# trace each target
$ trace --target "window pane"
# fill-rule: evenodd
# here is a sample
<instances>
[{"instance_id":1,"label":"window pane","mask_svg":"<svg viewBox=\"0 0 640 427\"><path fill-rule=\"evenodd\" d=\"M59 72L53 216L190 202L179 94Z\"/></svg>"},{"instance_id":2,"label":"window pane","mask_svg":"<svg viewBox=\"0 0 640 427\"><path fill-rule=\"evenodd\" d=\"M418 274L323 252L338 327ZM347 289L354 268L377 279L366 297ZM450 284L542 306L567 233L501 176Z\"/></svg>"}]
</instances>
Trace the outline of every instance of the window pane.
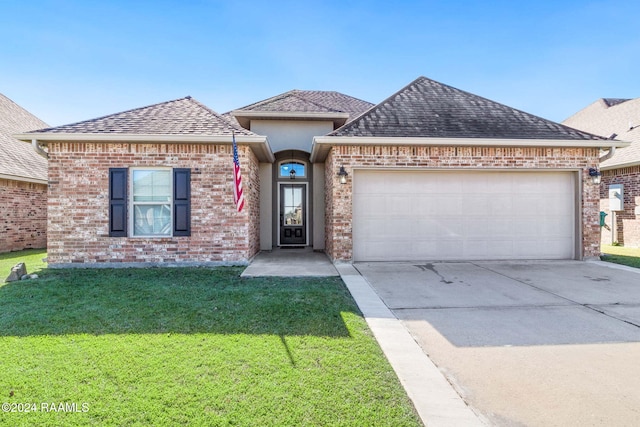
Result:
<instances>
[{"instance_id":1,"label":"window pane","mask_svg":"<svg viewBox=\"0 0 640 427\"><path fill-rule=\"evenodd\" d=\"M171 199L171 170L133 170L133 202L169 202Z\"/></svg>"},{"instance_id":2,"label":"window pane","mask_svg":"<svg viewBox=\"0 0 640 427\"><path fill-rule=\"evenodd\" d=\"M297 162L290 162L281 164L280 169L280 176L285 177L289 177L291 170L295 170L296 176L301 177L305 176L305 165L301 163Z\"/></svg>"},{"instance_id":3,"label":"window pane","mask_svg":"<svg viewBox=\"0 0 640 427\"><path fill-rule=\"evenodd\" d=\"M139 236L162 235L170 235L171 231L171 209L170 205L134 205L134 235Z\"/></svg>"}]
</instances>

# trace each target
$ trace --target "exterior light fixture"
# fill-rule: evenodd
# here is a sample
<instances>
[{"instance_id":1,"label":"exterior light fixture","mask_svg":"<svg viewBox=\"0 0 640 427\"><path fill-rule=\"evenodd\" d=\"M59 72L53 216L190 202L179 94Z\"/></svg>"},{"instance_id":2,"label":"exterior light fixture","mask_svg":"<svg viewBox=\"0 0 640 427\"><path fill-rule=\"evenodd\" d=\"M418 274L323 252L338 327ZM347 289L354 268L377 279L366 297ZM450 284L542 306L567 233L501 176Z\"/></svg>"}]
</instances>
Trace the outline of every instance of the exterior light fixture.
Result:
<instances>
[{"instance_id":1,"label":"exterior light fixture","mask_svg":"<svg viewBox=\"0 0 640 427\"><path fill-rule=\"evenodd\" d=\"M296 177L296 172L294 168L292 167L290 172L289 175L291 180L294 180Z\"/></svg>"},{"instance_id":2,"label":"exterior light fixture","mask_svg":"<svg viewBox=\"0 0 640 427\"><path fill-rule=\"evenodd\" d=\"M346 184L348 174L345 169L344 166L341 166L339 171L338 175L340 178L340 183L342 184Z\"/></svg>"},{"instance_id":3,"label":"exterior light fixture","mask_svg":"<svg viewBox=\"0 0 640 427\"><path fill-rule=\"evenodd\" d=\"M589 171L589 175L592 179L592 182L597 185L600 184L601 180L601 172L595 168L590 168Z\"/></svg>"}]
</instances>

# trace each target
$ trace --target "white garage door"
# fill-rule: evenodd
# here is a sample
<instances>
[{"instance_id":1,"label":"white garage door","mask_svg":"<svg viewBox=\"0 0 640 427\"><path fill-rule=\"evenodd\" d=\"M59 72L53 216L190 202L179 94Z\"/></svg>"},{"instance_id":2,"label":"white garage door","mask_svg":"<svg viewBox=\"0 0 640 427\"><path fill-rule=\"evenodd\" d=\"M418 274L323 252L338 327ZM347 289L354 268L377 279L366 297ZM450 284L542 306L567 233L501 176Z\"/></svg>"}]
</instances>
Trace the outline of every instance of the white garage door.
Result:
<instances>
[{"instance_id":1,"label":"white garage door","mask_svg":"<svg viewBox=\"0 0 640 427\"><path fill-rule=\"evenodd\" d=\"M512 259L574 259L576 235L575 173L565 172L410 171L356 170L354 174L353 215L353 256L355 261L416 260L489 260Z\"/></svg>"}]
</instances>

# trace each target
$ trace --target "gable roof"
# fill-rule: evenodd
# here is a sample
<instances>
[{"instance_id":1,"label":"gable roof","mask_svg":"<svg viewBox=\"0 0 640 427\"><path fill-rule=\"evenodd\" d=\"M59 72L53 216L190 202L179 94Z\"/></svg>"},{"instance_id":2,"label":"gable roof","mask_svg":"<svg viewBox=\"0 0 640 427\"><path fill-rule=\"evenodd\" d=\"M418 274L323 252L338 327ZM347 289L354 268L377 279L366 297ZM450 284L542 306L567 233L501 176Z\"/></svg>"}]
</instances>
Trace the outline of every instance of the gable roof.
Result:
<instances>
[{"instance_id":1,"label":"gable roof","mask_svg":"<svg viewBox=\"0 0 640 427\"><path fill-rule=\"evenodd\" d=\"M364 114L328 135L329 136L386 137L457 138L517 139L578 140L598 140L603 138L585 132L579 131L487 99L423 77L420 77Z\"/></svg>"},{"instance_id":2,"label":"gable roof","mask_svg":"<svg viewBox=\"0 0 640 427\"><path fill-rule=\"evenodd\" d=\"M235 134L237 142L250 145L260 161L272 162L274 158L268 143L266 137L258 135L231 122L191 97L182 98L75 123L15 135L18 139L27 140L34 139L44 144L50 141L90 141L113 142L209 143L232 144L232 135Z\"/></svg>"},{"instance_id":3,"label":"gable roof","mask_svg":"<svg viewBox=\"0 0 640 427\"><path fill-rule=\"evenodd\" d=\"M231 136L232 132L241 135L254 136L255 134L226 120L220 115L191 97L187 97L155 104L97 118L61 126L38 130L39 134L53 133L108 134L153 135L200 135L204 136L219 135L226 135Z\"/></svg>"},{"instance_id":4,"label":"gable roof","mask_svg":"<svg viewBox=\"0 0 640 427\"><path fill-rule=\"evenodd\" d=\"M0 93L0 177L10 179L32 181L46 183L47 179L47 160L35 152L31 145L13 137L14 134L48 126L48 125Z\"/></svg>"},{"instance_id":5,"label":"gable roof","mask_svg":"<svg viewBox=\"0 0 640 427\"><path fill-rule=\"evenodd\" d=\"M374 104L334 91L292 90L226 113L229 118L237 120L242 126L249 127L249 119L301 119L331 119L336 123L336 127L344 124L371 108Z\"/></svg>"},{"instance_id":6,"label":"gable roof","mask_svg":"<svg viewBox=\"0 0 640 427\"><path fill-rule=\"evenodd\" d=\"M606 137L610 137L615 133L615 138L626 141L632 141L628 147L618 149L612 157L600 163L603 170L640 164L640 98L630 99L621 99L603 98L598 100L566 119L563 123L569 126Z\"/></svg>"},{"instance_id":7,"label":"gable roof","mask_svg":"<svg viewBox=\"0 0 640 427\"><path fill-rule=\"evenodd\" d=\"M348 113L352 116L356 116L374 106L374 104L334 91L292 90L282 94L257 102L233 111L263 111L286 112L341 112Z\"/></svg>"}]
</instances>

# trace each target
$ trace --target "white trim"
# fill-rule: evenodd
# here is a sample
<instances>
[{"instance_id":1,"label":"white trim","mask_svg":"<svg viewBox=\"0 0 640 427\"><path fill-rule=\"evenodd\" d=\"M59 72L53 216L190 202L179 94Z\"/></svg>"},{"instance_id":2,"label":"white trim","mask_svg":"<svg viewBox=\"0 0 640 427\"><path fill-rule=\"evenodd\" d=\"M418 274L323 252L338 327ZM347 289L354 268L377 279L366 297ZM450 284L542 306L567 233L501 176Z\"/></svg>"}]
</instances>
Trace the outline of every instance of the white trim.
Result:
<instances>
[{"instance_id":1,"label":"white trim","mask_svg":"<svg viewBox=\"0 0 640 427\"><path fill-rule=\"evenodd\" d=\"M119 133L86 133L74 132L70 133L60 132L34 132L32 133L16 134L12 136L17 139L30 142L35 139L41 142L54 141L73 141L94 142L98 141L103 142L116 141L120 142L124 141L141 142L174 142L178 143L191 142L214 142L224 144L232 144L232 135L207 135L171 134L141 134ZM255 143L266 142L267 138L264 136L254 136L236 135L236 143Z\"/></svg>"},{"instance_id":2,"label":"white trim","mask_svg":"<svg viewBox=\"0 0 640 427\"><path fill-rule=\"evenodd\" d=\"M93 142L112 143L121 143L125 142L138 143L160 143L175 144L194 143L198 144L203 143L212 143L224 145L232 145L232 136L216 135L178 135L154 134L102 133L63 133L35 132L11 135L16 139L29 142L36 140L40 143L45 145L49 142L58 141L95 143ZM275 159L266 136L254 136L236 135L236 143L249 145L254 151L259 161L273 163Z\"/></svg>"},{"instance_id":3,"label":"white trim","mask_svg":"<svg viewBox=\"0 0 640 427\"><path fill-rule=\"evenodd\" d=\"M47 185L48 184L48 180L37 179L35 178L24 177L13 175L1 174L0 172L0 179L3 179L15 181L20 181L34 183Z\"/></svg>"},{"instance_id":4,"label":"white trim","mask_svg":"<svg viewBox=\"0 0 640 427\"><path fill-rule=\"evenodd\" d=\"M278 182L277 199L277 246L300 246L300 244L280 244L281 230L281 224L279 219L281 206L281 185L304 185L305 187L305 242L302 246L309 246L309 187L308 182L298 182L292 181L290 182Z\"/></svg>"},{"instance_id":5,"label":"white trim","mask_svg":"<svg viewBox=\"0 0 640 427\"><path fill-rule=\"evenodd\" d=\"M127 200L129 212L128 218L129 224L127 225L129 231L128 236L131 238L145 238L150 239L165 238L169 238L173 237L174 206L173 193L173 167L130 167L128 171L129 174L128 179L129 184L128 187L129 200ZM169 181L170 185L169 195L170 215L170 230L169 234L143 235L135 235L135 229L134 225L135 219L135 205L162 205L167 203L157 202L134 202L134 188L133 175L135 171L139 171L141 170L155 171L164 170L168 170L170 173L170 177Z\"/></svg>"},{"instance_id":6,"label":"white trim","mask_svg":"<svg viewBox=\"0 0 640 427\"><path fill-rule=\"evenodd\" d=\"M447 146L510 147L560 147L581 148L626 147L632 143L614 140L566 140L544 139L505 139L483 138L439 138L417 137L349 137L315 136L313 140L310 161L314 163L324 161L332 146L346 145L357 146L367 145L372 146Z\"/></svg>"},{"instance_id":7,"label":"white trim","mask_svg":"<svg viewBox=\"0 0 640 427\"><path fill-rule=\"evenodd\" d=\"M258 111L236 110L231 111L231 115L235 117L259 118L280 119L287 119L291 118L302 119L325 119L329 120L338 119L347 119L350 117L349 113L337 112L299 112L277 111Z\"/></svg>"}]
</instances>

